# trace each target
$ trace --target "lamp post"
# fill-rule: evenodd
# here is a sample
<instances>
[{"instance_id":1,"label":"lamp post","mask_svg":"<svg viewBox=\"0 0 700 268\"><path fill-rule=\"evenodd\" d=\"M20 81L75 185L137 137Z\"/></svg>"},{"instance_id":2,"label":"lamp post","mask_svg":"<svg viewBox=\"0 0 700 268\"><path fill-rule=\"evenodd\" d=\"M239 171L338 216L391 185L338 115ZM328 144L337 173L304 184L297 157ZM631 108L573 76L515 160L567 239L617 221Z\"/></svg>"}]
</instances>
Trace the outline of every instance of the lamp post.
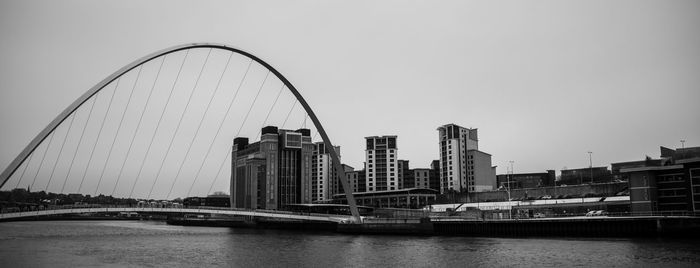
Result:
<instances>
[{"instance_id":1,"label":"lamp post","mask_svg":"<svg viewBox=\"0 0 700 268\"><path fill-rule=\"evenodd\" d=\"M680 141L682 145L682 148L684 148L684 143L687 141L683 139L680 140Z\"/></svg>"},{"instance_id":2,"label":"lamp post","mask_svg":"<svg viewBox=\"0 0 700 268\"><path fill-rule=\"evenodd\" d=\"M509 161L510 165L510 174L508 177L507 194L508 192L508 204L510 205L511 199L510 189L511 185L511 178L513 175L513 165L514 161L510 160L512 161ZM509 211L509 219L512 219L512 207L511 205Z\"/></svg>"},{"instance_id":3,"label":"lamp post","mask_svg":"<svg viewBox=\"0 0 700 268\"><path fill-rule=\"evenodd\" d=\"M589 157L589 165L591 181L591 185L593 182L593 178L592 161L592 151L588 151Z\"/></svg>"}]
</instances>

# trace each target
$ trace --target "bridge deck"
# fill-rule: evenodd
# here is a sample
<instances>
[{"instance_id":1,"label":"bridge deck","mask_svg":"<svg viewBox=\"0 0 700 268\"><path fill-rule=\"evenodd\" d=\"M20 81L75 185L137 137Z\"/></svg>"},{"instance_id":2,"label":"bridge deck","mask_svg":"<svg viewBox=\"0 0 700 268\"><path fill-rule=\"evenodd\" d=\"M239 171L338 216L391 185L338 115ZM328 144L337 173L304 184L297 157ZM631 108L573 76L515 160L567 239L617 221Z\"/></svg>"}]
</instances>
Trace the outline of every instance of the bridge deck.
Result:
<instances>
[{"instance_id":1,"label":"bridge deck","mask_svg":"<svg viewBox=\"0 0 700 268\"><path fill-rule=\"evenodd\" d=\"M200 213L226 215L261 217L314 221L335 222L341 222L350 219L350 216L342 215L307 214L288 212L264 211L231 210L221 209L199 208L161 208L139 207L118 207L116 208L76 208L32 211L5 213L0 214L0 220L7 219L15 219L29 217L68 214L93 213L97 213L134 212L174 213Z\"/></svg>"}]
</instances>

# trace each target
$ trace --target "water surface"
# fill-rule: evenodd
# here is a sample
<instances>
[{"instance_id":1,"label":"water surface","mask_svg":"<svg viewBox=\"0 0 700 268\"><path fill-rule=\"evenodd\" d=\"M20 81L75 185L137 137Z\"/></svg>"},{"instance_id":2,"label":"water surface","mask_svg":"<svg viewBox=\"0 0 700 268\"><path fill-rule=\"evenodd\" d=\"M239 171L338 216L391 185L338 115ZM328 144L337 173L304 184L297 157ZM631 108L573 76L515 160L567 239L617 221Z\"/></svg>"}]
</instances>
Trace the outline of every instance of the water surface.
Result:
<instances>
[{"instance_id":1,"label":"water surface","mask_svg":"<svg viewBox=\"0 0 700 268\"><path fill-rule=\"evenodd\" d=\"M481 266L496 267L519 266L544 267L620 267L643 266L688 267L700 265L700 241L672 239L571 239L439 237L386 236L376 235L348 235L291 231L171 226L161 222L139 221L47 221L43 222L0 222L0 267L92 267L96 266L141 267L327 267L450 267Z\"/></svg>"}]
</instances>

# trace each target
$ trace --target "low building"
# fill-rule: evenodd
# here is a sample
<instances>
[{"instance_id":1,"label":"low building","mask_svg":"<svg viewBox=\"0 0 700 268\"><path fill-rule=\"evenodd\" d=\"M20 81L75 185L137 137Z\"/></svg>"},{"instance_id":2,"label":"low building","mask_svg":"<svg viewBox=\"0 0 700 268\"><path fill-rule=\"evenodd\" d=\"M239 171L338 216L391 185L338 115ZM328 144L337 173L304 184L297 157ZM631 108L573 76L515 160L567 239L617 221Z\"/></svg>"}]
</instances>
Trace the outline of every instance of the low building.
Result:
<instances>
[{"instance_id":1,"label":"low building","mask_svg":"<svg viewBox=\"0 0 700 268\"><path fill-rule=\"evenodd\" d=\"M425 168L415 168L417 169L412 169L410 170L412 175L412 188L429 189L430 189L430 177L431 169ZM437 181L439 182L439 177Z\"/></svg>"},{"instance_id":2,"label":"low building","mask_svg":"<svg viewBox=\"0 0 700 268\"><path fill-rule=\"evenodd\" d=\"M366 181L365 179L366 173L365 169L359 170L354 170L354 168L348 165L343 164L345 171L345 175L352 188L352 192L366 192ZM336 194L345 194L341 184L340 191Z\"/></svg>"},{"instance_id":3,"label":"low building","mask_svg":"<svg viewBox=\"0 0 700 268\"><path fill-rule=\"evenodd\" d=\"M499 189L514 189L531 188L546 187L553 186L555 181L556 175L554 170L547 170L547 172L533 173L502 174L497 175L497 184Z\"/></svg>"},{"instance_id":4,"label":"low building","mask_svg":"<svg viewBox=\"0 0 700 268\"><path fill-rule=\"evenodd\" d=\"M607 166L602 167L592 167L573 169L569 169L561 170L561 178L557 183L560 185L574 185L588 183L600 183L611 182L612 178L611 173Z\"/></svg>"},{"instance_id":5,"label":"low building","mask_svg":"<svg viewBox=\"0 0 700 268\"><path fill-rule=\"evenodd\" d=\"M439 192L431 189L423 189L413 188L411 189L390 190L384 191L364 192L354 193L353 195L358 206L362 206L378 208L407 208L416 209L424 207L433 203L436 197ZM344 194L339 194L334 196L334 203L347 204L346 198Z\"/></svg>"},{"instance_id":6,"label":"low building","mask_svg":"<svg viewBox=\"0 0 700 268\"><path fill-rule=\"evenodd\" d=\"M211 195L206 197L188 197L183 199L183 205L186 207L196 207L200 206L213 207L227 207L225 208L231 207L230 202L230 195Z\"/></svg>"},{"instance_id":7,"label":"low building","mask_svg":"<svg viewBox=\"0 0 700 268\"><path fill-rule=\"evenodd\" d=\"M661 159L647 159L642 166L626 167L619 170L620 174L628 179L630 193L631 209L632 213L643 214L651 213L680 214L700 211L700 155L693 152L700 152L700 147L688 148L679 153L661 146Z\"/></svg>"}]
</instances>

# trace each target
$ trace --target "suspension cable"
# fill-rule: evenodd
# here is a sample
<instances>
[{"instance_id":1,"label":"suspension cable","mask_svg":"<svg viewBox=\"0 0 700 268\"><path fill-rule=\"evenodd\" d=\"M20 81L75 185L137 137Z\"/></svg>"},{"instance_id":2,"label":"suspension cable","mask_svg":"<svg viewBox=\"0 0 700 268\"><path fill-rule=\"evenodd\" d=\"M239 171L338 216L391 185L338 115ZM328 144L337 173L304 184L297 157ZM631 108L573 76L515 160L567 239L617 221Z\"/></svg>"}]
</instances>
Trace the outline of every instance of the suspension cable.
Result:
<instances>
[{"instance_id":1,"label":"suspension cable","mask_svg":"<svg viewBox=\"0 0 700 268\"><path fill-rule=\"evenodd\" d=\"M15 187L13 188L17 189L19 187L21 180L22 180L25 173L28 168L29 164L31 161L34 154L33 152L29 157L29 158L25 167L19 178Z\"/></svg>"},{"instance_id":2,"label":"suspension cable","mask_svg":"<svg viewBox=\"0 0 700 268\"><path fill-rule=\"evenodd\" d=\"M224 165L229 158L230 155L232 158L232 153L230 149L227 154L224 158L222 163L221 163L217 173L212 182L207 193L211 193L212 190L214 185L218 178L222 170ZM232 195L234 193L228 193ZM233 170L232 171L233 173Z\"/></svg>"},{"instance_id":3,"label":"suspension cable","mask_svg":"<svg viewBox=\"0 0 700 268\"><path fill-rule=\"evenodd\" d=\"M103 166L103 169L100 176L96 190L95 195L99 187L99 185L102 180L106 170L107 165L112 156L112 152L117 139L121 130L126 113L131 105L131 104L136 83L135 82L129 94L127 103L124 110L121 115L117 129L113 140L108 151L107 158ZM142 70L142 64L139 69L137 80L139 79L141 70ZM117 89L115 87L115 92Z\"/></svg>"},{"instance_id":4,"label":"suspension cable","mask_svg":"<svg viewBox=\"0 0 700 268\"><path fill-rule=\"evenodd\" d=\"M210 48L208 53L198 75L183 112L179 118L177 126L175 131L172 137L165 155L156 174L156 177L153 185L155 186L164 165L164 164L168 157L171 151L173 143L179 131L182 122L189 108L189 106L196 90L203 72L208 62L212 49ZM148 199L149 200L153 187L149 193Z\"/></svg>"},{"instance_id":5,"label":"suspension cable","mask_svg":"<svg viewBox=\"0 0 700 268\"><path fill-rule=\"evenodd\" d=\"M192 183L188 192L191 190L198 178L203 168L204 164L209 156L212 150L213 146L221 131L223 125L230 113L230 111L246 78L252 64L253 60L251 59L246 70L246 71L241 79L232 99L229 103L226 112L224 116L220 122L216 133L212 141L209 146L208 150L197 171L194 179Z\"/></svg>"},{"instance_id":6,"label":"suspension cable","mask_svg":"<svg viewBox=\"0 0 700 268\"><path fill-rule=\"evenodd\" d=\"M52 131L51 133L51 137L49 140L49 142L43 155L36 173L35 174L31 185L30 188L34 188L34 185L38 175L39 174L44 163L45 158L51 145L55 135L55 131Z\"/></svg>"},{"instance_id":7,"label":"suspension cable","mask_svg":"<svg viewBox=\"0 0 700 268\"><path fill-rule=\"evenodd\" d=\"M79 186L78 193L80 193L82 188L83 183L85 179L86 175L93 158L94 153L98 143L108 115L111 108L116 91L120 80L117 80L115 88L110 98L110 103L109 101L108 107L103 117L102 123L98 132L97 137L94 144L89 157L87 165L83 173L81 181ZM99 93L95 96L96 100L99 96Z\"/></svg>"},{"instance_id":8,"label":"suspension cable","mask_svg":"<svg viewBox=\"0 0 700 268\"><path fill-rule=\"evenodd\" d=\"M131 152L136 135L137 136L141 126L145 111L149 104L156 84L159 78L165 58L169 55L165 55L162 60L148 95L145 105L141 111L140 115L135 132L131 139L127 152L126 156L120 168L118 178L120 178L129 155ZM132 187L131 192L128 197L131 198L131 194L134 188ZM115 186L116 188L116 183Z\"/></svg>"},{"instance_id":9,"label":"suspension cable","mask_svg":"<svg viewBox=\"0 0 700 268\"><path fill-rule=\"evenodd\" d=\"M59 161L64 147L71 130L74 122L77 115L77 111L71 114L71 119L69 125L69 127L67 131L61 146L55 162L54 163L51 174L47 183L46 189L45 189L48 193L48 189L50 185L50 183L54 175L55 171L55 169Z\"/></svg>"},{"instance_id":10,"label":"suspension cable","mask_svg":"<svg viewBox=\"0 0 700 268\"><path fill-rule=\"evenodd\" d=\"M282 129L284 129L284 127L290 116L294 108L297 103L297 100L295 100L295 101L287 115L282 125Z\"/></svg>"},{"instance_id":11,"label":"suspension cable","mask_svg":"<svg viewBox=\"0 0 700 268\"><path fill-rule=\"evenodd\" d=\"M277 102L285 86L283 83L282 86L279 91L273 103L264 120L263 124L260 128L254 139L257 139L261 134L262 128L266 126L265 125L271 113L276 105Z\"/></svg>"},{"instance_id":12,"label":"suspension cable","mask_svg":"<svg viewBox=\"0 0 700 268\"><path fill-rule=\"evenodd\" d=\"M145 111L149 104L155 87L159 78L165 60L168 55L164 55L162 60L160 64L154 80L150 88L146 102L144 106L141 110L139 118L136 129L133 136L131 138L127 152L119 171L118 178L121 177L121 173L122 173L127 160L131 152L133 145L135 139L138 134L139 129L140 130L145 113ZM131 193L129 197L131 197ZM116 188L116 183L115 186Z\"/></svg>"},{"instance_id":13,"label":"suspension cable","mask_svg":"<svg viewBox=\"0 0 700 268\"><path fill-rule=\"evenodd\" d=\"M236 135L236 137L238 137L241 131L244 126L251 111L255 104L258 97L266 82L268 77L269 77L270 72L269 69L255 97L245 117L243 122L240 127Z\"/></svg>"},{"instance_id":14,"label":"suspension cable","mask_svg":"<svg viewBox=\"0 0 700 268\"><path fill-rule=\"evenodd\" d=\"M135 186L140 177L141 172L142 173L145 161L150 153L151 148L162 121L163 117L168 106L169 106L173 91L179 80L180 75L187 58L190 50L185 50L185 56L179 68L178 72L174 81L167 99L166 103L157 123L157 125L149 143L146 153L140 162L140 167L138 172L136 178L134 185ZM116 183L115 188L116 190Z\"/></svg>"},{"instance_id":15,"label":"suspension cable","mask_svg":"<svg viewBox=\"0 0 700 268\"><path fill-rule=\"evenodd\" d=\"M60 193L63 193L68 178L79 149L86 130L92 116L92 112L94 108L97 98L96 99L97 95L95 97L89 111L88 117L85 124L80 136L79 140L69 166L63 185L62 185Z\"/></svg>"},{"instance_id":16,"label":"suspension cable","mask_svg":"<svg viewBox=\"0 0 700 268\"><path fill-rule=\"evenodd\" d=\"M216 94L219 90L219 86L222 79L229 65L232 54L230 54L224 69L220 76L216 86L211 96L207 105L204 113L200 119L197 129L194 135L189 144L183 162L179 166L178 170L174 178L175 178L166 197L166 201L169 198L175 184L176 183L184 165L187 161L190 151L201 129L204 119L209 112L210 106Z\"/></svg>"},{"instance_id":17,"label":"suspension cable","mask_svg":"<svg viewBox=\"0 0 700 268\"><path fill-rule=\"evenodd\" d=\"M162 160L157 172L152 186L146 199L150 199L151 194L157 182L165 162L167 159L171 151L172 145L179 131L181 124L188 109L193 96L199 82L202 74L205 67L208 62L212 49L210 49L205 60L195 81L192 91L191 91L187 102L184 110L180 116L177 124L176 129L170 141L165 155Z\"/></svg>"}]
</instances>

